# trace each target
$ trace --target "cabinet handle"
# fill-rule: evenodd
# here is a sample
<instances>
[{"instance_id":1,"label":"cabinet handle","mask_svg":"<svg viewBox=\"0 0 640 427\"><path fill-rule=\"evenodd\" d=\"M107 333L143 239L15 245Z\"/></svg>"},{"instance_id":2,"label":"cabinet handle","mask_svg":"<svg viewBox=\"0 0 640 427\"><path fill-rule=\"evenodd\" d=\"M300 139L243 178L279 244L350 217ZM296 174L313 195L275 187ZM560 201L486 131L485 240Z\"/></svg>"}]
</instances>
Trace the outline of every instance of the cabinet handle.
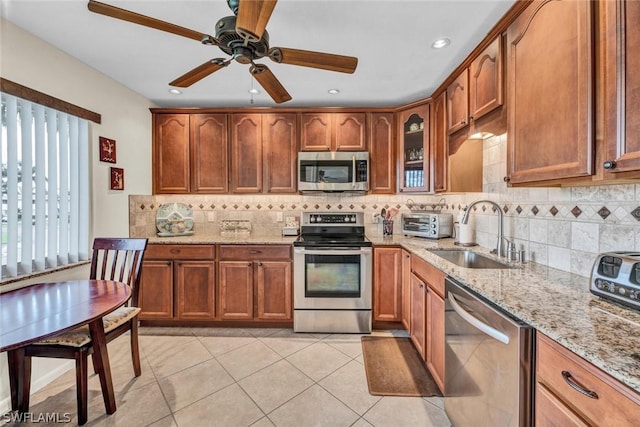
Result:
<instances>
[{"instance_id":1,"label":"cabinet handle","mask_svg":"<svg viewBox=\"0 0 640 427\"><path fill-rule=\"evenodd\" d=\"M470 115L469 118L470 122L472 120L474 120L474 116L472 115Z\"/></svg>"},{"instance_id":2,"label":"cabinet handle","mask_svg":"<svg viewBox=\"0 0 640 427\"><path fill-rule=\"evenodd\" d=\"M248 266L252 266L252 262L248 262L247 265Z\"/></svg>"},{"instance_id":3,"label":"cabinet handle","mask_svg":"<svg viewBox=\"0 0 640 427\"><path fill-rule=\"evenodd\" d=\"M462 120L460 123L460 125L464 126L468 124L467 123L465 120Z\"/></svg>"},{"instance_id":4,"label":"cabinet handle","mask_svg":"<svg viewBox=\"0 0 640 427\"><path fill-rule=\"evenodd\" d=\"M262 266L263 264L264 263L260 262L259 261L258 266Z\"/></svg>"},{"instance_id":5,"label":"cabinet handle","mask_svg":"<svg viewBox=\"0 0 640 427\"><path fill-rule=\"evenodd\" d=\"M167 261L166 264L167 266L171 266L172 262L171 261Z\"/></svg>"},{"instance_id":6,"label":"cabinet handle","mask_svg":"<svg viewBox=\"0 0 640 427\"><path fill-rule=\"evenodd\" d=\"M607 162L606 160L603 164L604 169L610 170L611 169L615 169L617 165L615 160L608 160Z\"/></svg>"},{"instance_id":7,"label":"cabinet handle","mask_svg":"<svg viewBox=\"0 0 640 427\"><path fill-rule=\"evenodd\" d=\"M403 189L401 187L399 191L402 192L403 192Z\"/></svg>"},{"instance_id":8,"label":"cabinet handle","mask_svg":"<svg viewBox=\"0 0 640 427\"><path fill-rule=\"evenodd\" d=\"M174 249L170 249L170 253L174 254L178 254L182 251L180 249L172 248Z\"/></svg>"},{"instance_id":9,"label":"cabinet handle","mask_svg":"<svg viewBox=\"0 0 640 427\"><path fill-rule=\"evenodd\" d=\"M508 182L510 181L510 177L509 176L505 176L504 178L503 176L503 180L504 182Z\"/></svg>"},{"instance_id":10,"label":"cabinet handle","mask_svg":"<svg viewBox=\"0 0 640 427\"><path fill-rule=\"evenodd\" d=\"M584 395L590 398L595 399L599 398L596 392L588 390L584 388L574 381L572 375L567 371L562 371L563 378L568 385L575 390Z\"/></svg>"},{"instance_id":11,"label":"cabinet handle","mask_svg":"<svg viewBox=\"0 0 640 427\"><path fill-rule=\"evenodd\" d=\"M412 256L408 255L405 255L406 258L410 258Z\"/></svg>"},{"instance_id":12,"label":"cabinet handle","mask_svg":"<svg viewBox=\"0 0 640 427\"><path fill-rule=\"evenodd\" d=\"M259 250L251 250L250 253L253 254L259 254L262 252Z\"/></svg>"}]
</instances>

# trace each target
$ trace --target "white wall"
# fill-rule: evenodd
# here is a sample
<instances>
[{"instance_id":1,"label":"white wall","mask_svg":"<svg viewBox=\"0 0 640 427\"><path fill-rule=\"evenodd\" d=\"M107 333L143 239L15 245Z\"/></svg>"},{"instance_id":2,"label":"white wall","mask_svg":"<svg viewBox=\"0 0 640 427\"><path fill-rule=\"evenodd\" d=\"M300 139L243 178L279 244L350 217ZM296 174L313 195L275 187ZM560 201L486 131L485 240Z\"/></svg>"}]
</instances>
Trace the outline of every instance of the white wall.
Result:
<instances>
[{"instance_id":1,"label":"white wall","mask_svg":"<svg viewBox=\"0 0 640 427\"><path fill-rule=\"evenodd\" d=\"M149 101L102 74L0 17L0 75L4 78L100 114L102 118L102 124L90 123L90 168L92 177L91 190L91 236L128 236L128 194L151 194L151 115L148 109L154 105ZM55 358L34 360L32 390L42 385L70 366ZM98 161L98 136L115 139L117 143L117 165ZM0 354L0 414L10 408L6 354ZM109 191L109 166L116 166L125 170L125 191ZM51 275L37 277L38 281L88 277L87 267L65 270Z\"/></svg>"}]
</instances>

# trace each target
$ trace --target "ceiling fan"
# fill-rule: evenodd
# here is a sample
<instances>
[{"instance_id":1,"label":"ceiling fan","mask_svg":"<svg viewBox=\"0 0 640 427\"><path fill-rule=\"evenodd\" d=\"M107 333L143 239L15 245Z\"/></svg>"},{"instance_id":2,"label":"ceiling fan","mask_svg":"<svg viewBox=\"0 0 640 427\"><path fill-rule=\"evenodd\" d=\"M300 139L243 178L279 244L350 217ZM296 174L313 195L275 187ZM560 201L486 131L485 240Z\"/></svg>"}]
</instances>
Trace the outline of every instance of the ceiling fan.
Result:
<instances>
[{"instance_id":1,"label":"ceiling fan","mask_svg":"<svg viewBox=\"0 0 640 427\"><path fill-rule=\"evenodd\" d=\"M265 28L278 0L226 0L234 15L221 18L215 25L215 36L203 33L93 0L89 0L88 9L93 12L196 40L206 45L216 45L231 58L216 58L208 61L172 81L169 86L188 87L209 75L227 66L233 59L242 64L251 64L249 71L276 103L281 103L291 100L290 95L267 66L254 61L266 57L278 63L302 66L346 73L353 73L357 67L358 59L354 57L304 50L269 46L269 35Z\"/></svg>"}]
</instances>

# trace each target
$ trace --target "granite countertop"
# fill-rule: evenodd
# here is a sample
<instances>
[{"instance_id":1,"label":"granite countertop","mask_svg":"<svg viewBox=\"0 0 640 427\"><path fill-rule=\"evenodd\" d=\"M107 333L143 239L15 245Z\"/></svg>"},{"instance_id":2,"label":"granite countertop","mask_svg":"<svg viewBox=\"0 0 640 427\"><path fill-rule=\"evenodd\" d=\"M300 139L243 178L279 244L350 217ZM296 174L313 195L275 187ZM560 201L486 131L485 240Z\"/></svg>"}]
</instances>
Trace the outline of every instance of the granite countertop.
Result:
<instances>
[{"instance_id":1,"label":"granite countertop","mask_svg":"<svg viewBox=\"0 0 640 427\"><path fill-rule=\"evenodd\" d=\"M375 245L396 245L401 246L430 263L474 291L585 359L640 393L640 313L602 299L589 292L590 279L534 263L509 263L517 268L505 269L470 269L460 267L432 253L429 249L463 249L454 245L452 239L430 240L395 235L391 238L369 237ZM487 249L479 247L467 248L496 259Z\"/></svg>"},{"instance_id":2,"label":"granite countertop","mask_svg":"<svg viewBox=\"0 0 640 427\"><path fill-rule=\"evenodd\" d=\"M429 249L463 248L454 245L452 239L431 240L399 235L384 238L379 235L367 235L375 246L391 245L403 247L436 267L469 288L585 359L638 392L640 391L640 313L609 302L591 294L589 290L589 278L565 272L534 263L510 263L515 269L470 269L460 267L432 253ZM173 237L149 237L149 243L162 244L292 244L296 237L267 234L246 236L197 235ZM496 259L486 248L472 246L471 250Z\"/></svg>"}]
</instances>

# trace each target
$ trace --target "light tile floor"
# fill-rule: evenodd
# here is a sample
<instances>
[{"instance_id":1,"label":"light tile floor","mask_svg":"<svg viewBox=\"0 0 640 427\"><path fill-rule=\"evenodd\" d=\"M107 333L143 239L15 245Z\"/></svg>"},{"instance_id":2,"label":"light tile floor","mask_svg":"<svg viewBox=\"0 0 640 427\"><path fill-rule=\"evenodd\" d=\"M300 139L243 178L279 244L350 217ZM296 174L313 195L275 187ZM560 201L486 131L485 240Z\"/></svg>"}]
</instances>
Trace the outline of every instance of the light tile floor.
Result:
<instances>
[{"instance_id":1,"label":"light tile floor","mask_svg":"<svg viewBox=\"0 0 640 427\"><path fill-rule=\"evenodd\" d=\"M112 416L106 416L97 375L89 377L89 426L152 426L156 427L239 426L352 426L356 427L451 426L443 408L443 398L384 397L369 395L363 361L360 334L297 334L288 329L188 328L141 328L140 337L143 376L135 378L131 365L128 335L121 337L108 346L118 410ZM34 414L71 413L71 424L77 424L75 392L75 371L71 370L31 396L30 412ZM373 335L407 336L404 331L374 331Z\"/></svg>"}]
</instances>

